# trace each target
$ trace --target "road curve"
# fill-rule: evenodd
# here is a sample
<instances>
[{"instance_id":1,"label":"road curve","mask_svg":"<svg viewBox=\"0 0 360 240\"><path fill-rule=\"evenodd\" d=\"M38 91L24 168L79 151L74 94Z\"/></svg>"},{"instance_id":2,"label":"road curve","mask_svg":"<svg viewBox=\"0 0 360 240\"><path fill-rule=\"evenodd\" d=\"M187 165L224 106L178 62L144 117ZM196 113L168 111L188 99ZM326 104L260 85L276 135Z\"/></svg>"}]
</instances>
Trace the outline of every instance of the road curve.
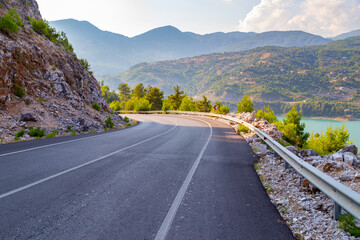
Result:
<instances>
[{"instance_id":1,"label":"road curve","mask_svg":"<svg viewBox=\"0 0 360 240\"><path fill-rule=\"evenodd\" d=\"M141 122L138 126L118 131L113 131L100 134L67 137L0 145L0 239L293 239L291 233L270 201L253 168L255 158L251 149L246 142L234 133L231 128L221 123L209 119L158 115L131 115Z\"/></svg>"}]
</instances>

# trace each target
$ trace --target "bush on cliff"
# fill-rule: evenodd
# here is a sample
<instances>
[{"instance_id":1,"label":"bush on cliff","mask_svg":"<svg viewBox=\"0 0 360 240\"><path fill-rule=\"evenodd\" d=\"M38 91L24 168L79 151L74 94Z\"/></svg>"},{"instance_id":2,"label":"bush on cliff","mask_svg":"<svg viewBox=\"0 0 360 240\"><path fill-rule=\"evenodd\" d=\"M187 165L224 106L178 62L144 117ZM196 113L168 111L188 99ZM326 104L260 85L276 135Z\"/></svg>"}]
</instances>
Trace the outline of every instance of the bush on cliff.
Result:
<instances>
[{"instance_id":1,"label":"bush on cliff","mask_svg":"<svg viewBox=\"0 0 360 240\"><path fill-rule=\"evenodd\" d=\"M256 113L256 117L260 119L262 118L266 120L270 123L275 123L277 120L276 116L274 112L269 106L267 107L264 106L263 109L258 110Z\"/></svg>"},{"instance_id":2,"label":"bush on cliff","mask_svg":"<svg viewBox=\"0 0 360 240\"><path fill-rule=\"evenodd\" d=\"M44 35L51 41L56 44L61 44L65 49L67 51L73 52L74 50L71 44L70 44L66 35L64 32L57 32L55 28L51 27L48 22L41 20L33 19L29 18L29 21L32 26L33 30L38 33Z\"/></svg>"},{"instance_id":3,"label":"bush on cliff","mask_svg":"<svg viewBox=\"0 0 360 240\"><path fill-rule=\"evenodd\" d=\"M19 14L17 13L15 9L11 9L2 17L0 17L0 30L7 33L16 33L19 31L20 27L24 26Z\"/></svg>"}]
</instances>

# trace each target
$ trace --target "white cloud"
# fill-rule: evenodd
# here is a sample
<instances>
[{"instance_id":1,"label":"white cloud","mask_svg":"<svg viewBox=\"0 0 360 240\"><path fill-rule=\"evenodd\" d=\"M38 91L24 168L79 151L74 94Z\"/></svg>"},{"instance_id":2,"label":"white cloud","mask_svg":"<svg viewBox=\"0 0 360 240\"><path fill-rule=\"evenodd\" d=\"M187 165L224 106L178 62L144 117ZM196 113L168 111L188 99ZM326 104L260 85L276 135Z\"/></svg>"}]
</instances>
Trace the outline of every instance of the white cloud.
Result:
<instances>
[{"instance_id":1,"label":"white cloud","mask_svg":"<svg viewBox=\"0 0 360 240\"><path fill-rule=\"evenodd\" d=\"M221 0L224 2L228 3L232 3L234 1L232 0Z\"/></svg>"},{"instance_id":2,"label":"white cloud","mask_svg":"<svg viewBox=\"0 0 360 240\"><path fill-rule=\"evenodd\" d=\"M276 30L301 30L328 37L329 36L334 36L349 31L360 28L360 1L356 0L277 0L261 0L260 4L254 7L247 15L244 20L240 20L239 30L247 32L250 31L260 32Z\"/></svg>"}]
</instances>

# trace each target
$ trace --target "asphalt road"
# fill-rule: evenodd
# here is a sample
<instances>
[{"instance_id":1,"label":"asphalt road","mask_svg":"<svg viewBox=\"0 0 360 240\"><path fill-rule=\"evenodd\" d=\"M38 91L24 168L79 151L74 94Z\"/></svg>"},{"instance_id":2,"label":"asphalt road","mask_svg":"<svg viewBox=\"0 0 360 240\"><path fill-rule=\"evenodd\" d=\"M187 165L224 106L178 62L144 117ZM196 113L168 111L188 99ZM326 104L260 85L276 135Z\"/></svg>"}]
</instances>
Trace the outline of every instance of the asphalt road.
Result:
<instances>
[{"instance_id":1,"label":"asphalt road","mask_svg":"<svg viewBox=\"0 0 360 240\"><path fill-rule=\"evenodd\" d=\"M138 125L127 129L99 134L67 137L0 145L0 239L130 239L289 239L293 239L292 234L269 199L253 168L255 158L251 149L245 141L235 134L231 128L219 122L203 118L189 118L169 116L131 115L142 122Z\"/></svg>"}]
</instances>

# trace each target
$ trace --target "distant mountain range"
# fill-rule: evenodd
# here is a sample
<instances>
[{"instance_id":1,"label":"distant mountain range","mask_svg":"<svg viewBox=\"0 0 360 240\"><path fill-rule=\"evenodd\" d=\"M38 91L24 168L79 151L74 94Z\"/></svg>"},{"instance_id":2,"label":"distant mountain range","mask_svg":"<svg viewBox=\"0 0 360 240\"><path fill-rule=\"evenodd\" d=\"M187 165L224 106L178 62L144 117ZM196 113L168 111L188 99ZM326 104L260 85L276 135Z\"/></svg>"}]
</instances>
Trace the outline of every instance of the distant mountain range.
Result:
<instances>
[{"instance_id":1,"label":"distant mountain range","mask_svg":"<svg viewBox=\"0 0 360 240\"><path fill-rule=\"evenodd\" d=\"M189 32L183 32L172 26L168 26L157 28L140 35L131 38L99 29L87 21L79 21L71 19L50 22L50 24L58 30L66 32L69 39L73 45L78 56L89 61L96 76L117 73L125 71L132 66L144 62L148 62L177 59L211 53L230 52L252 49L257 47L270 46L290 47L295 46L299 47L305 46L325 44L334 40L324 38L319 36L300 31L287 31L281 32L277 31L260 33L251 33L236 32L224 33L220 32L202 35ZM338 36L334 39L338 40L355 34L360 34L360 30Z\"/></svg>"},{"instance_id":2,"label":"distant mountain range","mask_svg":"<svg viewBox=\"0 0 360 240\"><path fill-rule=\"evenodd\" d=\"M173 93L173 86L179 85L185 92L191 96L199 97L204 94L213 101L218 100L230 102L237 102L246 94L257 102L282 103L312 103L311 107L317 110L307 115L318 114L314 116L342 116L347 108L351 108L351 116L360 117L360 36L331 42L323 45L300 47L264 47L243 51L223 53L217 53L170 61L164 61L138 64L132 67L126 72L111 76L103 77L104 82L114 88L120 83L125 82L133 86L139 83L160 87L168 95ZM344 105L331 105L339 102ZM323 104L330 101L330 105Z\"/></svg>"}]
</instances>

